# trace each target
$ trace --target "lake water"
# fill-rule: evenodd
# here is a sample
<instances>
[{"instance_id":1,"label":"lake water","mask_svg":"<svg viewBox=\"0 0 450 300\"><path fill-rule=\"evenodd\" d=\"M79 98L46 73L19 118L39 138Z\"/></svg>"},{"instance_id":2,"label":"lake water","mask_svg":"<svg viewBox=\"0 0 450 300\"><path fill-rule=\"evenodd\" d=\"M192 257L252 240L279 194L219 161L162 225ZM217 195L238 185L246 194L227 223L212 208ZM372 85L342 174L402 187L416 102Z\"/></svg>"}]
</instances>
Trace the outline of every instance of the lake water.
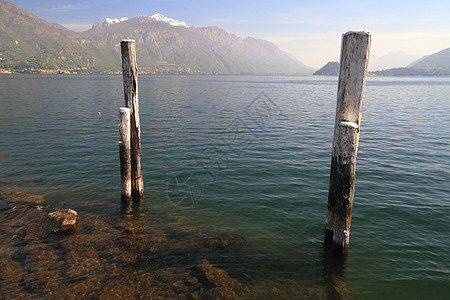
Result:
<instances>
[{"instance_id":1,"label":"lake water","mask_svg":"<svg viewBox=\"0 0 450 300\"><path fill-rule=\"evenodd\" d=\"M450 78L429 78L369 77L366 90L357 163L356 186L347 268L331 279L324 268L322 243L327 206L327 196L337 89L337 77L274 76L143 76L139 78L142 161L145 191L143 210L144 220L154 228L159 227L145 211L162 211L176 223L202 229L215 227L245 242L239 252L205 254L211 262L243 282L249 277L268 286L267 298L298 298L301 287L305 297L319 298L325 294L331 299L330 284L344 298L367 299L448 299L450 292L450 103ZM121 76L43 76L1 75L0 80L0 188L43 196L50 207L69 207L101 217L121 216L118 147L118 110L124 103Z\"/></svg>"}]
</instances>

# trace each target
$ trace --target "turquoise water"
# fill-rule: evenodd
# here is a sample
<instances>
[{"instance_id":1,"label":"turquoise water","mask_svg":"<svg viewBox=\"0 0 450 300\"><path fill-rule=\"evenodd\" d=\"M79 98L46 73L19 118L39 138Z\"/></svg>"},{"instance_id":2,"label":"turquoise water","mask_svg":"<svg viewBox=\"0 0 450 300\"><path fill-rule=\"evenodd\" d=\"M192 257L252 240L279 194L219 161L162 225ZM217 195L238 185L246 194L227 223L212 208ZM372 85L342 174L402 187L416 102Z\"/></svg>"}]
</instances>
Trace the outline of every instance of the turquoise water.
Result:
<instances>
[{"instance_id":1,"label":"turquoise water","mask_svg":"<svg viewBox=\"0 0 450 300\"><path fill-rule=\"evenodd\" d=\"M184 224L201 227L216 226L243 237L250 248L271 254L264 276L279 281L294 280L324 284L322 249L337 88L337 77L253 76L139 76L139 88L143 170L145 190L145 207L165 210ZM450 78L425 78L370 77L367 84L358 155L356 189L347 268L338 280L344 284L349 296L358 299L446 299L450 293L450 238L449 234L450 196ZM121 76L31 76L1 75L0 80L0 188L12 187L44 196L52 206L64 205L102 215L120 214L120 180L118 154L118 110L123 104ZM240 262L227 267L230 273L250 272L254 266Z\"/></svg>"}]
</instances>

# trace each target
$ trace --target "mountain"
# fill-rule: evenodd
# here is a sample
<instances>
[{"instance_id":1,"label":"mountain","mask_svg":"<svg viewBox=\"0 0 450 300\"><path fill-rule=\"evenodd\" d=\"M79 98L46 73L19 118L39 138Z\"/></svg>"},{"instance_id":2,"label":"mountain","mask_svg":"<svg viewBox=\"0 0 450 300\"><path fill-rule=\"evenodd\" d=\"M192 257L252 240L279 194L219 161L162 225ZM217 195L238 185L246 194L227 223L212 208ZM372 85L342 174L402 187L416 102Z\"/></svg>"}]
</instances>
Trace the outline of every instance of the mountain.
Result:
<instances>
[{"instance_id":1,"label":"mountain","mask_svg":"<svg viewBox=\"0 0 450 300\"><path fill-rule=\"evenodd\" d=\"M417 69L406 67L402 67L404 68L395 68L384 70L372 72L370 73L371 75L386 76L450 76L450 71L447 71L435 69Z\"/></svg>"},{"instance_id":2,"label":"mountain","mask_svg":"<svg viewBox=\"0 0 450 300\"><path fill-rule=\"evenodd\" d=\"M8 2L0 0L0 69L4 68L33 70L38 69L66 69L81 72L117 72L121 70L120 41L126 38L136 39L138 65L141 71L161 73L208 73L231 74L269 74L280 73L311 74L313 70L292 58L270 42L252 38L241 38L217 27L190 27L185 22L172 19L159 14L151 16L140 16L133 18L109 18L102 22L95 23L90 30L80 33L71 31L58 24L51 24Z\"/></svg>"},{"instance_id":3,"label":"mountain","mask_svg":"<svg viewBox=\"0 0 450 300\"><path fill-rule=\"evenodd\" d=\"M88 31L81 33L81 36L89 40L102 49L118 49L118 41L127 38L136 40L138 48L137 52L139 64L144 70L153 71L160 69L173 69L194 70L204 73L251 74L284 73L311 74L312 69L295 60L268 41L251 38L244 39L229 33L218 27L190 27L184 22L168 18L160 14L156 14L152 16L141 16L105 25L105 23L97 23Z\"/></svg>"},{"instance_id":4,"label":"mountain","mask_svg":"<svg viewBox=\"0 0 450 300\"><path fill-rule=\"evenodd\" d=\"M24 69L29 68L56 69L67 69L88 68L92 69L98 57L101 57L101 51L95 48L87 47L81 43L80 37L77 33L73 32L58 24L51 24L12 4L5 1L0 0L0 68Z\"/></svg>"},{"instance_id":5,"label":"mountain","mask_svg":"<svg viewBox=\"0 0 450 300\"><path fill-rule=\"evenodd\" d=\"M313 75L326 75L335 76L339 75L340 68L340 64L337 62L328 62L328 63L314 73Z\"/></svg>"},{"instance_id":6,"label":"mountain","mask_svg":"<svg viewBox=\"0 0 450 300\"><path fill-rule=\"evenodd\" d=\"M377 56L371 55L369 61L369 65L368 67L369 71L381 70L385 69L396 68L404 67L416 60L420 58L420 56L407 54L403 52L391 52L387 54L382 56Z\"/></svg>"},{"instance_id":7,"label":"mountain","mask_svg":"<svg viewBox=\"0 0 450 300\"><path fill-rule=\"evenodd\" d=\"M166 23L173 26L180 26L188 28L189 27L185 22L166 17L159 13L157 13L151 16L147 16L141 15L135 18L138 22L145 20L148 22L153 22L158 21ZM116 18L112 19L113 18L107 18L102 22L98 22L94 23L91 29L83 35L90 35L89 32L96 31L103 28L107 28L114 24L122 23L130 20L126 17L119 18L121 19ZM135 22L128 22L128 25Z\"/></svg>"},{"instance_id":8,"label":"mountain","mask_svg":"<svg viewBox=\"0 0 450 300\"><path fill-rule=\"evenodd\" d=\"M450 47L431 55L425 56L414 62L407 67L399 68L394 68L380 71L372 72L374 75L395 76L450 76Z\"/></svg>"},{"instance_id":9,"label":"mountain","mask_svg":"<svg viewBox=\"0 0 450 300\"><path fill-rule=\"evenodd\" d=\"M425 56L414 62L407 67L415 69L434 70L440 70L450 72L450 47L431 55Z\"/></svg>"},{"instance_id":10,"label":"mountain","mask_svg":"<svg viewBox=\"0 0 450 300\"><path fill-rule=\"evenodd\" d=\"M375 71L370 71L368 75L387 76L450 76L450 47L432 55L425 56L406 67L391 68ZM328 62L327 64L313 74L314 75L332 75L336 76L339 75L339 62Z\"/></svg>"}]
</instances>

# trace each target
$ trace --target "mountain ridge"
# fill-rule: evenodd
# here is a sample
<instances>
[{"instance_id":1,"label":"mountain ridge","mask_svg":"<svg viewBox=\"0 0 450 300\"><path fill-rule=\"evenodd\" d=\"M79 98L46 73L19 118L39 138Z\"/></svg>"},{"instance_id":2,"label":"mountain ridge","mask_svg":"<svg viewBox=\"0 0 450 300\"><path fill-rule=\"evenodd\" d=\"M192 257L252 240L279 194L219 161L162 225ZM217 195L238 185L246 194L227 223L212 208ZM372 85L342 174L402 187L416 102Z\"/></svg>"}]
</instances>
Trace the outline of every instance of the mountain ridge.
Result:
<instances>
[{"instance_id":1,"label":"mountain ridge","mask_svg":"<svg viewBox=\"0 0 450 300\"><path fill-rule=\"evenodd\" d=\"M433 54L424 56L405 67L399 67L373 71L369 71L368 75L391 76L450 76L450 48L447 48ZM339 75L339 62L329 62L312 75L326 75L335 76Z\"/></svg>"},{"instance_id":2,"label":"mountain ridge","mask_svg":"<svg viewBox=\"0 0 450 300\"><path fill-rule=\"evenodd\" d=\"M450 47L430 55L426 55L410 64L407 67L395 68L373 72L374 75L395 76L450 76Z\"/></svg>"},{"instance_id":3,"label":"mountain ridge","mask_svg":"<svg viewBox=\"0 0 450 300\"><path fill-rule=\"evenodd\" d=\"M450 47L433 54L424 56L407 66L410 68L417 69L435 69L444 70L450 72Z\"/></svg>"},{"instance_id":4,"label":"mountain ridge","mask_svg":"<svg viewBox=\"0 0 450 300\"><path fill-rule=\"evenodd\" d=\"M103 47L111 47L116 41L128 38L134 39L138 43L144 46L147 55L142 55L143 66L153 66L158 62L167 62L167 64L177 64L184 68L191 68L195 65L200 72L206 72L231 74L274 73L312 73L312 69L294 60L272 43L263 40L252 38L242 38L227 32L223 29L216 26L202 27L175 26L167 22L160 22L151 16L145 16L141 15L106 27L94 27L87 31L79 34L96 41Z\"/></svg>"},{"instance_id":5,"label":"mountain ridge","mask_svg":"<svg viewBox=\"0 0 450 300\"><path fill-rule=\"evenodd\" d=\"M106 24L98 22L94 23L91 29L83 32L74 32L58 24L51 24L9 2L0 0L0 69L10 69L26 71L41 69L66 69L79 72L96 73L113 73L121 71L120 41L124 39L135 39L137 44L137 56L141 71L152 73L203 73L228 74L311 74L313 70L282 51L273 43L255 38L241 38L218 27L190 27L185 22L172 19L157 13L152 16L138 16L130 19L126 18L105 20Z\"/></svg>"}]
</instances>

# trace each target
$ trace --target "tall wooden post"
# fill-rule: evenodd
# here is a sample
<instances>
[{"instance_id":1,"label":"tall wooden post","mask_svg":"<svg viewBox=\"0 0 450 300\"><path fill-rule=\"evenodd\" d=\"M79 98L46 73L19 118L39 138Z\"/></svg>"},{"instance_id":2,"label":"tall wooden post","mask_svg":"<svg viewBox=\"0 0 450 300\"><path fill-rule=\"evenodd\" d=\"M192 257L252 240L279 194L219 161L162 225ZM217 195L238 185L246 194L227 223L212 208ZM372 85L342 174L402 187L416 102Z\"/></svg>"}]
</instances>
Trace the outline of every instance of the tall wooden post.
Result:
<instances>
[{"instance_id":1,"label":"tall wooden post","mask_svg":"<svg viewBox=\"0 0 450 300\"><path fill-rule=\"evenodd\" d=\"M371 41L371 33L359 31L349 31L342 36L340 67L334 135L332 154L328 201L328 209L325 232L325 241L328 247L332 248L333 252L340 255L347 255L350 233L351 216L355 189L355 181L356 161L365 88Z\"/></svg>"},{"instance_id":2,"label":"tall wooden post","mask_svg":"<svg viewBox=\"0 0 450 300\"><path fill-rule=\"evenodd\" d=\"M119 128L120 139L119 140L120 170L121 174L121 198L123 202L129 202L131 199L131 156L130 133L130 108L120 107L119 117L120 121Z\"/></svg>"},{"instance_id":3,"label":"tall wooden post","mask_svg":"<svg viewBox=\"0 0 450 300\"><path fill-rule=\"evenodd\" d=\"M135 40L123 40L121 43L122 61L123 77L124 88L125 106L130 108L130 121L131 143L131 187L133 199L138 200L142 199L144 190L143 184L143 180L141 172L141 154L140 131L139 109L138 96L138 79L136 55Z\"/></svg>"}]
</instances>

